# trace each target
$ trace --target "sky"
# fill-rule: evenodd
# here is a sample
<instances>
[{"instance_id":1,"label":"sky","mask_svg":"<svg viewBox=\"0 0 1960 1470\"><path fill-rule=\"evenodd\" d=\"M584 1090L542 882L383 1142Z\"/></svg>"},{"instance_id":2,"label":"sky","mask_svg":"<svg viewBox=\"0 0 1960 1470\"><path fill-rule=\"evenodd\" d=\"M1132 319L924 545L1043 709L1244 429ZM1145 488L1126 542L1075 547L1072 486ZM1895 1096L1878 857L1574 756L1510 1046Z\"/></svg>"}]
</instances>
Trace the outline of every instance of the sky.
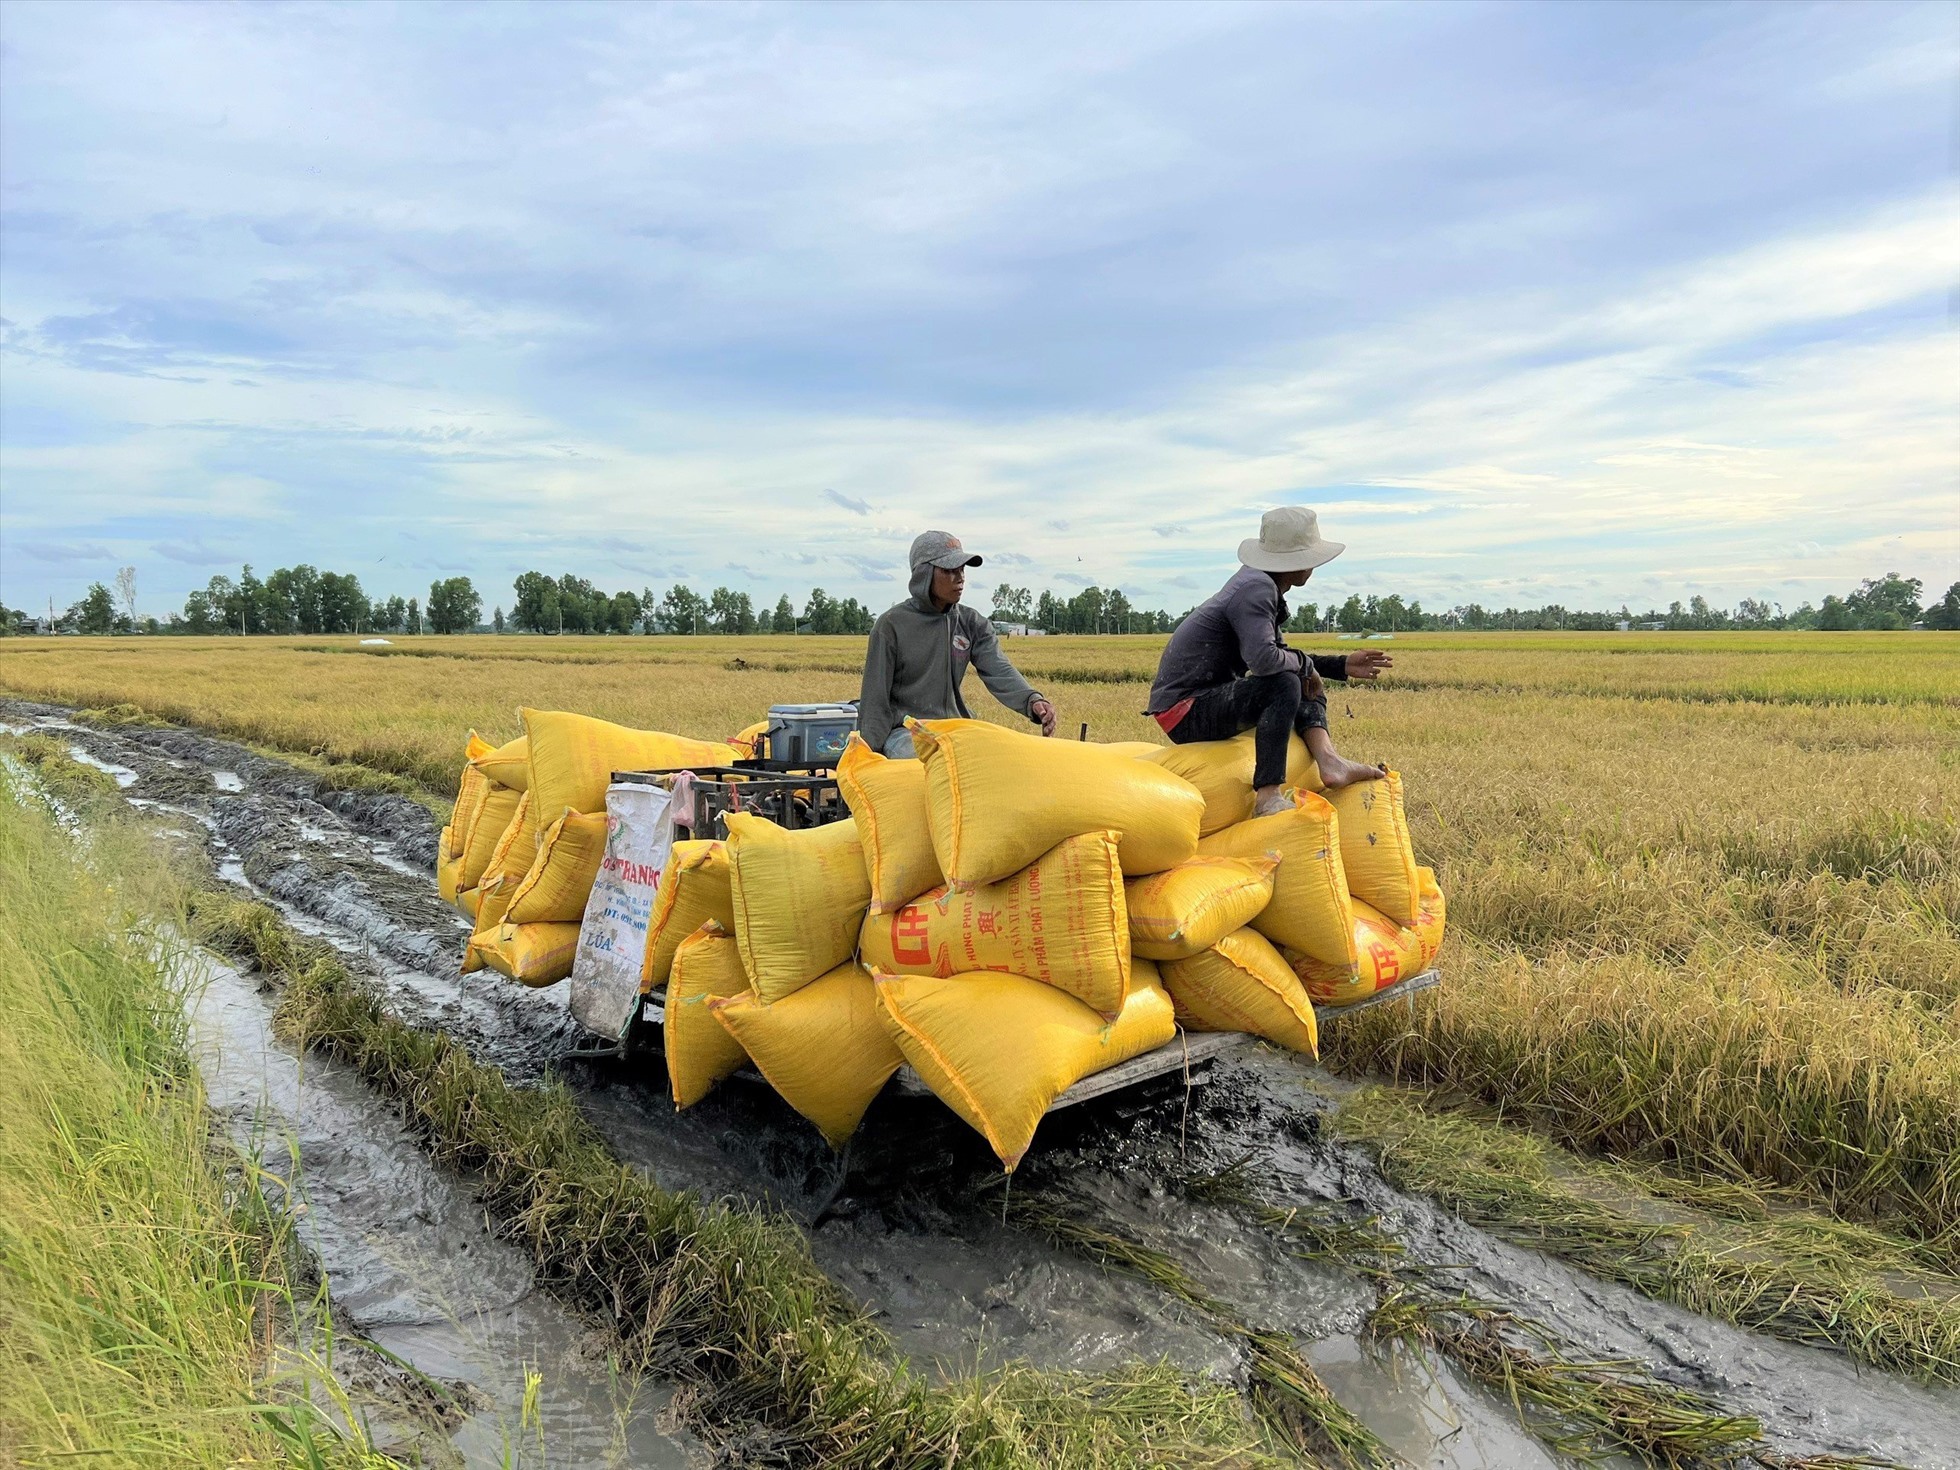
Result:
<instances>
[{"instance_id":1,"label":"sky","mask_svg":"<svg viewBox=\"0 0 1960 1470\"><path fill-rule=\"evenodd\" d=\"M302 563L357 574L370 595L425 595L433 578L470 574L490 609L527 568L620 586L856 596L876 610L901 597L911 536L944 527L987 556L969 588L1120 586L1138 605L1183 610L1216 589L1266 508L1305 504L1347 549L1298 598L1398 592L1429 607L1804 602L1894 569L1939 590L1960 577L1960 5L1930 4L745 5L8 3L0 9L0 602L40 610L136 566L140 613L164 615L215 573Z\"/></svg>"}]
</instances>

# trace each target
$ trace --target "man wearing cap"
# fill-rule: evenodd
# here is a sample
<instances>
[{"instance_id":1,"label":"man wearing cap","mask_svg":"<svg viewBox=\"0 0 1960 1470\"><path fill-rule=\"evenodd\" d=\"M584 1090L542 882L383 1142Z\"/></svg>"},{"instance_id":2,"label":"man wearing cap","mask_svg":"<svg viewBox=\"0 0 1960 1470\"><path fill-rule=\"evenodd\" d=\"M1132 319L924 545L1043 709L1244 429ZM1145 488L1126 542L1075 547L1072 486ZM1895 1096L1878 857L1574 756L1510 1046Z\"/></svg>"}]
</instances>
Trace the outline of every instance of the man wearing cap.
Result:
<instances>
[{"instance_id":1,"label":"man wearing cap","mask_svg":"<svg viewBox=\"0 0 1960 1470\"><path fill-rule=\"evenodd\" d=\"M1175 743L1228 739L1248 729L1255 730L1255 815L1267 815L1288 805L1283 789L1289 740L1297 730L1314 759L1323 785L1331 788L1379 778L1382 769L1346 759L1335 750L1328 728L1324 680L1373 680L1393 661L1381 650L1362 650L1346 655L1308 655L1287 646L1281 632L1289 614L1283 593L1306 582L1314 569L1338 556L1345 545L1321 539L1314 511L1282 506L1264 514L1260 535L1240 543L1241 567L1221 589L1180 623L1163 652L1148 711Z\"/></svg>"},{"instance_id":2,"label":"man wearing cap","mask_svg":"<svg viewBox=\"0 0 1960 1470\"><path fill-rule=\"evenodd\" d=\"M1000 702L1040 725L1044 736L1052 736L1057 721L1053 705L1029 685L1002 654L990 620L962 603L966 567L982 565L983 557L967 552L958 538L940 530L918 535L911 545L909 599L888 609L877 621L870 636L859 703L859 732L866 743L889 756L910 758L916 754L904 719L969 718L960 689L969 666L978 670L987 688Z\"/></svg>"}]
</instances>

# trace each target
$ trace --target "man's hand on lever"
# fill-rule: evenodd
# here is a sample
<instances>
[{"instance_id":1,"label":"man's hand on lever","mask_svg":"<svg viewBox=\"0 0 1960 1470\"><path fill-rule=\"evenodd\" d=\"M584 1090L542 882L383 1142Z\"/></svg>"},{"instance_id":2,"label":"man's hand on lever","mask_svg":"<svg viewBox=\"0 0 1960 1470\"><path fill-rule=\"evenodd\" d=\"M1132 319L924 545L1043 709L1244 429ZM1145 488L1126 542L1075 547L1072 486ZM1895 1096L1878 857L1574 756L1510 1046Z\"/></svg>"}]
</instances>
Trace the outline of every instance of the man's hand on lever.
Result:
<instances>
[{"instance_id":1,"label":"man's hand on lever","mask_svg":"<svg viewBox=\"0 0 1960 1470\"><path fill-rule=\"evenodd\" d=\"M1057 716L1054 707L1047 699L1038 697L1029 704L1029 715L1040 722L1042 736L1053 737L1056 728Z\"/></svg>"},{"instance_id":2,"label":"man's hand on lever","mask_svg":"<svg viewBox=\"0 0 1960 1470\"><path fill-rule=\"evenodd\" d=\"M1382 670L1392 667L1392 658L1386 651L1375 649L1367 649L1346 653L1346 677L1351 681L1374 681Z\"/></svg>"}]
</instances>

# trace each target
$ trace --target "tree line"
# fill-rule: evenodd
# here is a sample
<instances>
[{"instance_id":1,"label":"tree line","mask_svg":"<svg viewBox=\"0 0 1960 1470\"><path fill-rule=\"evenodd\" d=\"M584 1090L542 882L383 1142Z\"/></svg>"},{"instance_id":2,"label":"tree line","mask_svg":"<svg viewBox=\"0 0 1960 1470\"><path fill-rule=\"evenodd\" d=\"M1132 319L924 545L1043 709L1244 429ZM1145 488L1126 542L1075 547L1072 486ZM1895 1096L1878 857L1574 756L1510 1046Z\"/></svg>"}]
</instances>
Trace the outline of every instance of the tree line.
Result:
<instances>
[{"instance_id":1,"label":"tree line","mask_svg":"<svg viewBox=\"0 0 1960 1470\"><path fill-rule=\"evenodd\" d=\"M453 634L484 630L481 597L466 575L433 581L427 599L367 598L357 577L300 565L258 578L247 564L237 578L216 575L164 621L137 615L135 568L119 570L114 591L99 582L55 620L55 631L90 633L223 634ZM1613 630L1621 625L1679 630L1757 629L1876 630L1924 626L1960 631L1960 581L1933 604L1921 606L1922 581L1890 573L1786 614L1781 606L1746 598L1733 611L1712 607L1700 596L1644 612L1572 610L1559 605L1495 610L1473 603L1434 613L1397 594L1295 604L1287 627L1295 633L1516 630ZM584 578L527 571L514 580L511 613L496 606L487 627L491 632L731 635L766 633L867 634L876 615L854 598L837 599L814 587L800 612L786 593L770 608L758 608L749 593L719 586L704 596L687 585L607 593ZM1135 607L1121 590L1090 586L1070 596L1002 583L992 590L992 618L1053 634L1168 633L1187 615ZM0 607L0 635L20 633L35 621L29 613Z\"/></svg>"}]
</instances>

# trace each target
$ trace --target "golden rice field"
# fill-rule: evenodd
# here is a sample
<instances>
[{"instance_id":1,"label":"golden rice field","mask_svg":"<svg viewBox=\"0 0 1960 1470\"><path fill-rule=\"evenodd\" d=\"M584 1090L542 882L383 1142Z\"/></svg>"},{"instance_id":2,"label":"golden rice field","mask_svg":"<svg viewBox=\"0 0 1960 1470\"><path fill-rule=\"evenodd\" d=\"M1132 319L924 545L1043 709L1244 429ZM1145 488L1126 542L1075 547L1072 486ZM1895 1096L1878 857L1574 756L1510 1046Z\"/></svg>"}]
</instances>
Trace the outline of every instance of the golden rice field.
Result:
<instances>
[{"instance_id":1,"label":"golden rice field","mask_svg":"<svg viewBox=\"0 0 1960 1470\"><path fill-rule=\"evenodd\" d=\"M1332 691L1333 732L1344 751L1405 772L1420 858L1435 865L1451 904L1445 987L1404 1014L1393 1007L1342 1028L1331 1064L1433 1086L1572 1143L1716 1177L1775 1182L1850 1219L1878 1221L1917 1239L1932 1262L1960 1264L1960 639L1938 634L1491 634L1400 637L1394 671L1379 687ZM406 640L391 650L358 650L350 640L21 640L0 644L0 691L82 706L125 705L272 747L386 770L446 795L469 726L494 739L517 732L517 706L559 707L698 736L729 735L775 702L851 696L862 640L799 638L475 638ZM1024 671L1056 698L1066 730L1109 740L1155 737L1141 712L1162 638L1050 639L1011 645ZM973 682L977 713L1007 719Z\"/></svg>"}]
</instances>

